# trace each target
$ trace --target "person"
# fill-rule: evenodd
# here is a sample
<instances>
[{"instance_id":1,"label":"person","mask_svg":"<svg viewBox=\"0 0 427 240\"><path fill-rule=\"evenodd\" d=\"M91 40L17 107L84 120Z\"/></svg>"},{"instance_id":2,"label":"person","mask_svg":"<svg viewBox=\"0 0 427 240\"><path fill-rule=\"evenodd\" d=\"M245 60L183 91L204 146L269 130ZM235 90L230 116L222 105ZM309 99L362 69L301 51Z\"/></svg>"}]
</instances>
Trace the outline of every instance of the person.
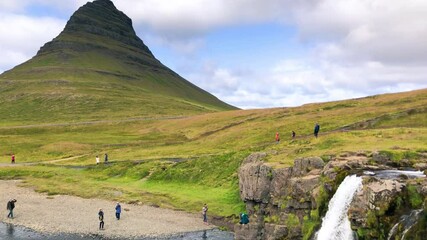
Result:
<instances>
[{"instance_id":1,"label":"person","mask_svg":"<svg viewBox=\"0 0 427 240\"><path fill-rule=\"evenodd\" d=\"M318 134L320 130L320 126L317 122L315 125L314 131L314 135L317 139L318 135Z\"/></svg>"},{"instance_id":2,"label":"person","mask_svg":"<svg viewBox=\"0 0 427 240\"><path fill-rule=\"evenodd\" d=\"M280 141L280 137L278 132L276 132L276 134L275 139L278 144Z\"/></svg>"},{"instance_id":3,"label":"person","mask_svg":"<svg viewBox=\"0 0 427 240\"><path fill-rule=\"evenodd\" d=\"M96 159L96 164L98 165L100 162L99 156L97 154Z\"/></svg>"},{"instance_id":4,"label":"person","mask_svg":"<svg viewBox=\"0 0 427 240\"><path fill-rule=\"evenodd\" d=\"M202 213L203 219L204 224L208 225L208 220L207 215L208 207L206 203L205 203L202 209Z\"/></svg>"},{"instance_id":5,"label":"person","mask_svg":"<svg viewBox=\"0 0 427 240\"><path fill-rule=\"evenodd\" d=\"M116 219L119 220L120 220L121 208L121 206L118 201L117 204L115 208L116 212Z\"/></svg>"},{"instance_id":6,"label":"person","mask_svg":"<svg viewBox=\"0 0 427 240\"><path fill-rule=\"evenodd\" d=\"M295 131L292 131L292 139L295 139L296 135Z\"/></svg>"},{"instance_id":7,"label":"person","mask_svg":"<svg viewBox=\"0 0 427 240\"><path fill-rule=\"evenodd\" d=\"M100 223L99 224L99 229L102 230L104 229L104 213L102 209L99 209L98 215Z\"/></svg>"},{"instance_id":8,"label":"person","mask_svg":"<svg viewBox=\"0 0 427 240\"><path fill-rule=\"evenodd\" d=\"M9 218L13 218L13 210L15 207L15 203L18 201L15 199L11 199L7 204L7 210L9 210L9 214L6 216Z\"/></svg>"},{"instance_id":9,"label":"person","mask_svg":"<svg viewBox=\"0 0 427 240\"><path fill-rule=\"evenodd\" d=\"M109 154L105 153L104 163L107 164L108 162L108 155Z\"/></svg>"},{"instance_id":10,"label":"person","mask_svg":"<svg viewBox=\"0 0 427 240\"><path fill-rule=\"evenodd\" d=\"M245 213L241 213L240 216L240 222L238 223L243 224L248 224L249 222L249 218L247 214Z\"/></svg>"},{"instance_id":11,"label":"person","mask_svg":"<svg viewBox=\"0 0 427 240\"><path fill-rule=\"evenodd\" d=\"M11 163L14 164L15 162L15 156L16 155L12 154L11 159Z\"/></svg>"}]
</instances>

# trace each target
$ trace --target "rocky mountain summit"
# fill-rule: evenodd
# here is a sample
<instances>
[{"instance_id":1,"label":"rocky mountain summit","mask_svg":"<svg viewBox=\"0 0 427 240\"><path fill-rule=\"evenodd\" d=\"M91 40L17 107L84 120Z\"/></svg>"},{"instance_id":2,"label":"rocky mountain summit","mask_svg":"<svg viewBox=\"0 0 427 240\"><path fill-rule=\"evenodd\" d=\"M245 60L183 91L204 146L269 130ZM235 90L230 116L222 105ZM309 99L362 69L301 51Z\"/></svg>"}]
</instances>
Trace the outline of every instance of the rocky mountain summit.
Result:
<instances>
[{"instance_id":1,"label":"rocky mountain summit","mask_svg":"<svg viewBox=\"0 0 427 240\"><path fill-rule=\"evenodd\" d=\"M43 116L50 116L49 120L69 121L79 118L94 120L109 118L117 118L121 119L131 117L192 115L202 113L236 109L236 108L221 101L211 94L188 81L161 63L140 38L136 34L130 18L116 8L111 0L96 0L88 3L81 7L71 16L64 29L57 37L43 46L33 58L0 75L0 88L4 90L0 98L0 110L8 113L12 109L20 114L9 120L16 121L46 121ZM39 113L35 119L33 113Z\"/></svg>"}]
</instances>

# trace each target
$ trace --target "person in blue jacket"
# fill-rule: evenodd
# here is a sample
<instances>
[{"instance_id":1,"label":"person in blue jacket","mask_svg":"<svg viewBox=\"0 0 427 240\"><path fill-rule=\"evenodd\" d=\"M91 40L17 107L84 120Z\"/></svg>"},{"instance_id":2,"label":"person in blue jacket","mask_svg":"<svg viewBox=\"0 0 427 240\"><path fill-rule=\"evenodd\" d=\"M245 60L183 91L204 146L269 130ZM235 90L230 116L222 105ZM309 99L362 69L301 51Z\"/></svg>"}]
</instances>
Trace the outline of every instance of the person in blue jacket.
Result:
<instances>
[{"instance_id":1,"label":"person in blue jacket","mask_svg":"<svg viewBox=\"0 0 427 240\"><path fill-rule=\"evenodd\" d=\"M120 220L121 208L121 206L118 201L117 204L115 208L116 212L116 219L119 220Z\"/></svg>"},{"instance_id":2,"label":"person in blue jacket","mask_svg":"<svg viewBox=\"0 0 427 240\"><path fill-rule=\"evenodd\" d=\"M240 216L240 222L238 223L243 224L248 224L249 222L249 218L247 214L245 213L241 213Z\"/></svg>"},{"instance_id":3,"label":"person in blue jacket","mask_svg":"<svg viewBox=\"0 0 427 240\"><path fill-rule=\"evenodd\" d=\"M318 134L320 130L320 126L317 122L315 125L314 131L314 135L317 139L318 135Z\"/></svg>"}]
</instances>

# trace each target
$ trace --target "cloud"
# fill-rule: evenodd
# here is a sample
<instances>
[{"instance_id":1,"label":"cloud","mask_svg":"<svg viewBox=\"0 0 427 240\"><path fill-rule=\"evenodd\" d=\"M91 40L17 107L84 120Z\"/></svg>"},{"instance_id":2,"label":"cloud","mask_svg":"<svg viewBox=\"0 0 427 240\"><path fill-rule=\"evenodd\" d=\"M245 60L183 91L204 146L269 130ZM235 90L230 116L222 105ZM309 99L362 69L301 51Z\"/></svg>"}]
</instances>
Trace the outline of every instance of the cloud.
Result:
<instances>
[{"instance_id":1,"label":"cloud","mask_svg":"<svg viewBox=\"0 0 427 240\"><path fill-rule=\"evenodd\" d=\"M303 0L299 1L287 0L189 0L171 1L149 0L112 0L117 7L132 18L137 31L143 40L164 49L173 50L175 59L167 59L178 72L197 85L213 93L220 98L234 105L245 108L281 106L293 106L311 102L335 100L388 92L395 92L427 87L427 46L424 42L427 36L427 1L421 0L402 1L398 0L344 0L340 1L328 0ZM0 61L0 71L11 67L31 57L43 43L49 41L59 33L71 13L86 2L85 0L71 1L41 0L1 0L0 5L0 50L2 54ZM271 62L269 67L242 70L238 63L224 65L221 60L205 54L196 54L205 50L207 44L212 44L205 41L206 35L214 31L220 31L225 27L267 23L283 24L297 30L297 43L305 50L298 56L287 57ZM64 12L64 19L33 16L30 10L35 4L52 8ZM261 56L254 56L254 61L269 61ZM287 49L276 49L285 53Z\"/></svg>"},{"instance_id":2,"label":"cloud","mask_svg":"<svg viewBox=\"0 0 427 240\"><path fill-rule=\"evenodd\" d=\"M2 52L2 56L0 58L0 73L8 69L27 60L33 56L43 43L51 40L59 34L65 23L63 20L49 17L31 17L15 14L8 14L0 13L0 36L3 36L0 40L0 52Z\"/></svg>"}]
</instances>

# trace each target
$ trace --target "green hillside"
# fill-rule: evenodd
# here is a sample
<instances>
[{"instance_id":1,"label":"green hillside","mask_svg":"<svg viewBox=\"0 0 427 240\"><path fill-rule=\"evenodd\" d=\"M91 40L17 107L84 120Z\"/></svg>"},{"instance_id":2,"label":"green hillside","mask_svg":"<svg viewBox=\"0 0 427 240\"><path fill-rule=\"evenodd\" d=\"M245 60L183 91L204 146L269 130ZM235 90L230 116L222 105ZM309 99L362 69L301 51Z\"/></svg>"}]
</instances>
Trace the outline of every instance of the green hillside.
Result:
<instances>
[{"instance_id":1,"label":"green hillside","mask_svg":"<svg viewBox=\"0 0 427 240\"><path fill-rule=\"evenodd\" d=\"M300 107L251 110L238 110L204 114L178 119L149 119L145 120L98 122L80 122L49 125L9 126L0 128L0 162L4 163L0 170L0 179L24 179L27 186L33 186L39 191L51 194L71 194L86 197L98 197L129 202L139 202L190 211L199 211L200 205L205 202L209 203L212 214L228 216L238 213L243 206L239 198L237 170L242 160L250 153L260 151L269 152L268 164L279 167L292 165L295 158L307 156L320 156L325 159L347 152L364 152L369 154L376 150L390 155L393 160L427 161L427 89L417 91L373 96L359 99L305 105ZM94 164L96 155L103 156L107 151L113 164L98 166ZM319 138L312 137L313 126L317 121L321 127ZM18 165L12 166L8 164L12 151L17 157ZM277 130L281 135L281 142L277 145L273 139ZM297 139L291 139L291 130L297 131Z\"/></svg>"},{"instance_id":2,"label":"green hillside","mask_svg":"<svg viewBox=\"0 0 427 240\"><path fill-rule=\"evenodd\" d=\"M157 60L145 44L135 33L131 19L115 8L110 0L98 0L88 3L75 12L60 35L44 45L32 59L0 75L0 122L4 125L14 123L47 122L111 119L156 116L173 116L188 115L234 109L235 108L219 100L215 97L184 79Z\"/></svg>"}]
</instances>

